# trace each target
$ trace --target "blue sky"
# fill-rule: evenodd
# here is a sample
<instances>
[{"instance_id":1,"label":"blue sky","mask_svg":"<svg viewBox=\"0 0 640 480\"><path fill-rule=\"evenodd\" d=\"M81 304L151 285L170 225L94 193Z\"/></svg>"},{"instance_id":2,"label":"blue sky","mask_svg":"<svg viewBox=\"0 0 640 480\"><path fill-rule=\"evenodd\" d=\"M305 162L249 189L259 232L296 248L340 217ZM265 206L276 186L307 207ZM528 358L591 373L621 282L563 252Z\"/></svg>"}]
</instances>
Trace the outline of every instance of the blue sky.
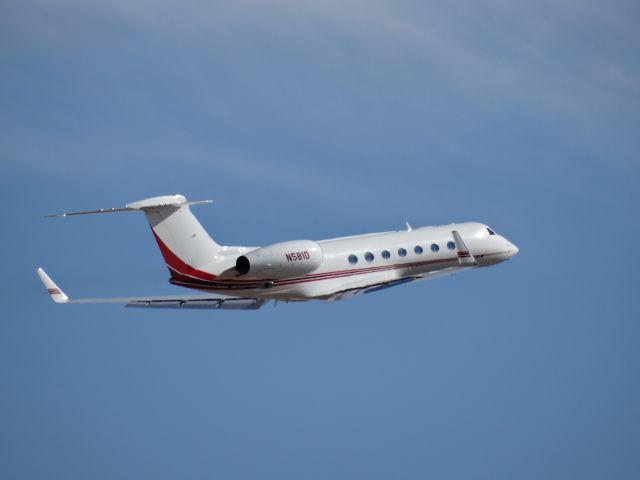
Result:
<instances>
[{"instance_id":1,"label":"blue sky","mask_svg":"<svg viewBox=\"0 0 640 480\"><path fill-rule=\"evenodd\" d=\"M640 310L637 303L639 171L640 79L638 5L626 1L483 2L349 1L262 2L9 0L0 5L0 198L4 207L2 313L0 323L0 472L3 478L457 478L637 478L640 474ZM45 213L116 206L167 192L216 202L194 211L217 241L227 244L263 245L294 238L322 238L414 226L473 220L488 223L520 247L520 255L504 265L330 305L319 303L268 307L258 312L139 312L112 306L54 306L34 274L41 265L73 296L164 294L174 291L142 215L126 215L44 220Z\"/></svg>"}]
</instances>

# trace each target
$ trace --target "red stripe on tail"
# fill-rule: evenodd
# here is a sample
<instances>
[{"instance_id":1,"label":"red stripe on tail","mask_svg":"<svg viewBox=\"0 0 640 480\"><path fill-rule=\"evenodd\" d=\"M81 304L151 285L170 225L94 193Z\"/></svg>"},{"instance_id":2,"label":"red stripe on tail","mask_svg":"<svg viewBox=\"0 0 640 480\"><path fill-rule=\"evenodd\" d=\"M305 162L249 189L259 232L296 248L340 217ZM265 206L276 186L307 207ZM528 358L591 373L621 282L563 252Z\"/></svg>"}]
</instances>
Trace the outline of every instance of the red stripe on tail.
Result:
<instances>
[{"instance_id":1,"label":"red stripe on tail","mask_svg":"<svg viewBox=\"0 0 640 480\"><path fill-rule=\"evenodd\" d=\"M186 263L173 253L164 243L152 228L152 231L160 249L165 262L170 268L170 272L173 278L176 271L183 275L187 275L202 280L215 280L216 275L199 270L192 267Z\"/></svg>"}]
</instances>

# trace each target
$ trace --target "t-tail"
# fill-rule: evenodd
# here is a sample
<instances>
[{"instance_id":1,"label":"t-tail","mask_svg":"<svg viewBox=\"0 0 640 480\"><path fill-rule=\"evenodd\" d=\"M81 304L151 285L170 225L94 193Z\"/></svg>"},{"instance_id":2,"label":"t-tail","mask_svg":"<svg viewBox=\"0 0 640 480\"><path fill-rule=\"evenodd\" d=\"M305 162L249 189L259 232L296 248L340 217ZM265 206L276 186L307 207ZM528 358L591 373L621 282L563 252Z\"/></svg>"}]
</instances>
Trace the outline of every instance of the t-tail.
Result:
<instances>
[{"instance_id":1,"label":"t-tail","mask_svg":"<svg viewBox=\"0 0 640 480\"><path fill-rule=\"evenodd\" d=\"M163 257L173 279L179 280L187 278L207 281L214 279L219 272L216 266L218 254L223 248L212 239L190 210L190 206L196 204L211 203L211 200L190 202L182 195L177 194L150 198L128 204L123 208L116 208L48 215L46 217L64 217L68 216L133 211L143 211L146 216Z\"/></svg>"}]
</instances>

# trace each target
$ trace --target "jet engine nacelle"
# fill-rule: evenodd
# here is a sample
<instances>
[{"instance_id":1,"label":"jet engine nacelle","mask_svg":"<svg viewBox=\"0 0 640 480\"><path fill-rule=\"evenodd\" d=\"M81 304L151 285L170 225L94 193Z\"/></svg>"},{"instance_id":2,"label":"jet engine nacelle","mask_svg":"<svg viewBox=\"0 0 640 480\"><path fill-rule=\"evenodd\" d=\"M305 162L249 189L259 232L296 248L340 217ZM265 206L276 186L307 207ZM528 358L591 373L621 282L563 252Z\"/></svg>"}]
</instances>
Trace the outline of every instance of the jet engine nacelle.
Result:
<instances>
[{"instance_id":1,"label":"jet engine nacelle","mask_svg":"<svg viewBox=\"0 0 640 480\"><path fill-rule=\"evenodd\" d=\"M236 271L241 275L252 277L280 279L300 276L313 272L321 265L323 258L322 250L316 242L308 240L298 240L279 243L257 249L239 257L236 262Z\"/></svg>"}]
</instances>

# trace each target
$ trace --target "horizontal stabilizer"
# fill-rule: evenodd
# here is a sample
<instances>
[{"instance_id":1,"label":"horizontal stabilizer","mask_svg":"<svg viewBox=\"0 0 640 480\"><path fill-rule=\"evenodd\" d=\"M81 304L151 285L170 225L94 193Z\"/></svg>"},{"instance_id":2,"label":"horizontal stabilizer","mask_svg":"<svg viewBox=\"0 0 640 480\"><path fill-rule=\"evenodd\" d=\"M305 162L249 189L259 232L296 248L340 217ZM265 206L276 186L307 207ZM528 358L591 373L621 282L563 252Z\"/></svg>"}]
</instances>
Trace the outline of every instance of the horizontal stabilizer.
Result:
<instances>
[{"instance_id":1,"label":"horizontal stabilizer","mask_svg":"<svg viewBox=\"0 0 640 480\"><path fill-rule=\"evenodd\" d=\"M46 218L58 218L70 216L110 213L132 211L142 211L158 209L169 207L178 207L197 204L212 203L212 200L206 200L189 202L183 195L175 194L177 195L168 195L155 197L127 204L125 207L112 208L71 212L45 215Z\"/></svg>"}]
</instances>

